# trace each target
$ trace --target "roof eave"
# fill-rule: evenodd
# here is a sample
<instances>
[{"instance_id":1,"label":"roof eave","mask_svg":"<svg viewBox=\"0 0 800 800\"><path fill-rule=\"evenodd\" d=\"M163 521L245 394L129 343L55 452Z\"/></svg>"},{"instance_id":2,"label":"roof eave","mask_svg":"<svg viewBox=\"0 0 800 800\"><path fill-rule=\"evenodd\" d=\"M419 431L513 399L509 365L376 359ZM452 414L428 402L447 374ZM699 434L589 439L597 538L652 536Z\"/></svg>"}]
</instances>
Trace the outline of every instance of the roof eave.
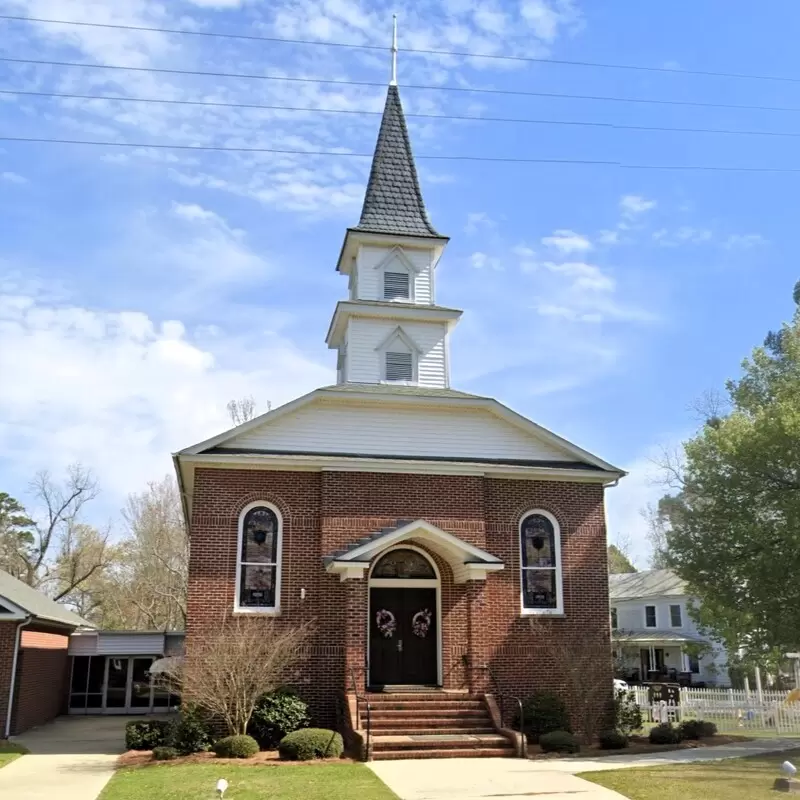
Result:
<instances>
[{"instance_id":1,"label":"roof eave","mask_svg":"<svg viewBox=\"0 0 800 800\"><path fill-rule=\"evenodd\" d=\"M433 243L436 250L436 260L440 257L444 248L449 241L449 237L440 235L425 235L404 233L388 231L384 232L372 232L361 230L356 227L352 227L347 229L340 251L336 266L336 270L344 274L349 274L351 260L356 256L358 246L371 243L385 243L387 239L421 247L429 246Z\"/></svg>"}]
</instances>

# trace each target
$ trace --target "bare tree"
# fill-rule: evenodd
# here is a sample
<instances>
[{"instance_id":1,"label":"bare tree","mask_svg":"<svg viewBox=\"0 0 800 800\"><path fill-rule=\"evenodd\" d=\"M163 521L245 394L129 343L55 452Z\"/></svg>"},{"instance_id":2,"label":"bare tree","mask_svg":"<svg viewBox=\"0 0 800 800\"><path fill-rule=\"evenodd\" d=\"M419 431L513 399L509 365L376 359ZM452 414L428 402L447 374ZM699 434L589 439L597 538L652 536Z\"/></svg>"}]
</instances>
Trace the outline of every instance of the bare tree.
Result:
<instances>
[{"instance_id":1,"label":"bare tree","mask_svg":"<svg viewBox=\"0 0 800 800\"><path fill-rule=\"evenodd\" d=\"M559 674L565 695L570 698L570 715L575 728L589 741L608 726L613 712L613 671L612 656L607 627L594 633L585 635L577 645L570 637L555 633L551 620L531 618L529 622L531 633L540 655L549 663L558 665Z\"/></svg>"},{"instance_id":2,"label":"bare tree","mask_svg":"<svg viewBox=\"0 0 800 800\"><path fill-rule=\"evenodd\" d=\"M256 416L256 404L255 399L251 396L230 400L226 407L232 422L237 426L242 424L252 419Z\"/></svg>"},{"instance_id":3,"label":"bare tree","mask_svg":"<svg viewBox=\"0 0 800 800\"><path fill-rule=\"evenodd\" d=\"M112 573L115 591L109 601L114 608L109 615L115 618L116 624L135 629L184 629L186 620L189 545L183 520L178 488L172 476L167 476L160 481L150 483L144 492L129 495L126 506L122 513L130 535L119 544L120 558Z\"/></svg>"},{"instance_id":4,"label":"bare tree","mask_svg":"<svg viewBox=\"0 0 800 800\"><path fill-rule=\"evenodd\" d=\"M294 677L294 672L302 657L302 649L310 633L310 624L281 630L274 620L237 617L225 619L221 625L190 640L187 655L181 663L167 663L161 678L172 691L178 691L185 700L190 700L224 722L230 735L245 734L256 704L262 695L278 688Z\"/></svg>"}]
</instances>

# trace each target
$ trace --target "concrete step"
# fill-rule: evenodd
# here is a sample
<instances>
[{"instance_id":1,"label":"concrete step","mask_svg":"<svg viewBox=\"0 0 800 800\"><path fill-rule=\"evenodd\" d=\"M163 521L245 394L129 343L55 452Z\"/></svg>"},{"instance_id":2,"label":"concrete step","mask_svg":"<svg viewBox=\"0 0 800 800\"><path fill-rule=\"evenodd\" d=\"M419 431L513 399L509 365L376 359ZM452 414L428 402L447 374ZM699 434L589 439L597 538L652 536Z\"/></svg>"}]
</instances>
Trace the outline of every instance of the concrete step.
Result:
<instances>
[{"instance_id":1,"label":"concrete step","mask_svg":"<svg viewBox=\"0 0 800 800\"><path fill-rule=\"evenodd\" d=\"M373 753L373 760L429 759L446 758L469 758L512 757L514 753L513 748L486 748L461 749L463 748L439 749L405 750L384 750Z\"/></svg>"}]
</instances>

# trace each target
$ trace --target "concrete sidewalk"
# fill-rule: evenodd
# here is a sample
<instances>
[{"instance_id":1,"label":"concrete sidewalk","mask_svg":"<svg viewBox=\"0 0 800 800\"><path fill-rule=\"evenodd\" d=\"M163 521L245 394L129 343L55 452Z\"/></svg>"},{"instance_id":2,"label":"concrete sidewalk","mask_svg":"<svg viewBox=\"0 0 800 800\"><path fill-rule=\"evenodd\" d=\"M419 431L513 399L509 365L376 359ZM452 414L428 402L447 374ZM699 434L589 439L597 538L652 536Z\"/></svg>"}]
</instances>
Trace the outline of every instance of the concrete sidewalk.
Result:
<instances>
[{"instance_id":1,"label":"concrete sidewalk","mask_svg":"<svg viewBox=\"0 0 800 800\"><path fill-rule=\"evenodd\" d=\"M624 796L564 772L539 769L536 762L510 758L423 759L370 762L368 766L402 800L473 800L491 798L502 800L534 797L538 800L625 800Z\"/></svg>"},{"instance_id":2,"label":"concrete sidewalk","mask_svg":"<svg viewBox=\"0 0 800 800\"><path fill-rule=\"evenodd\" d=\"M15 738L20 743L27 747L31 752L0 769L0 797L18 800L95 800L112 776L117 756L124 751L124 727L131 717L61 717L54 722Z\"/></svg>"}]
</instances>

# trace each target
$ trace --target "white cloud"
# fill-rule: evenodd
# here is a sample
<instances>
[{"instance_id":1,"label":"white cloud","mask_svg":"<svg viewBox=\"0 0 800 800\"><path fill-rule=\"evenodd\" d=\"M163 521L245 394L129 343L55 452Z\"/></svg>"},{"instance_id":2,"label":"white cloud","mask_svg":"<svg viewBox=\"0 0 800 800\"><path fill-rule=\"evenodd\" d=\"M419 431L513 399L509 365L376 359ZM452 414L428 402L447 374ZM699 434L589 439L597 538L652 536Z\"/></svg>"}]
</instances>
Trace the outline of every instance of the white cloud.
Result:
<instances>
[{"instance_id":1,"label":"white cloud","mask_svg":"<svg viewBox=\"0 0 800 800\"><path fill-rule=\"evenodd\" d=\"M470 261L471 266L476 269L482 269L487 268L495 270L502 270L502 265L499 259L495 257L492 257L483 252L478 251L471 254Z\"/></svg>"},{"instance_id":2,"label":"white cloud","mask_svg":"<svg viewBox=\"0 0 800 800\"><path fill-rule=\"evenodd\" d=\"M567 262L561 263L543 262L542 266L547 270L564 275L571 280L571 289L579 291L583 290L607 292L614 290L616 285L614 279L602 271L598 266L582 262Z\"/></svg>"},{"instance_id":3,"label":"white cloud","mask_svg":"<svg viewBox=\"0 0 800 800\"><path fill-rule=\"evenodd\" d=\"M103 489L117 499L170 469L169 453L230 427L224 405L232 398L252 394L264 411L268 400L277 405L330 381L333 371L307 358L274 330L258 329L245 340L218 329L189 332L180 320L156 320L139 311L99 311L77 306L54 305L35 296L0 294L0 368L4 388L0 395L0 458L25 475L45 467L57 472L71 462L80 461L100 475Z\"/></svg>"},{"instance_id":4,"label":"white cloud","mask_svg":"<svg viewBox=\"0 0 800 800\"><path fill-rule=\"evenodd\" d=\"M636 216L646 212L656 207L657 203L655 200L649 200L639 195L624 195L620 200L620 208L623 216L630 217Z\"/></svg>"},{"instance_id":5,"label":"white cloud","mask_svg":"<svg viewBox=\"0 0 800 800\"><path fill-rule=\"evenodd\" d=\"M243 4L244 0L186 0L191 4L202 8L221 9L232 9L237 8Z\"/></svg>"},{"instance_id":6,"label":"white cloud","mask_svg":"<svg viewBox=\"0 0 800 800\"><path fill-rule=\"evenodd\" d=\"M606 245L615 245L619 243L619 235L618 231L602 229L598 237L598 243Z\"/></svg>"},{"instance_id":7,"label":"white cloud","mask_svg":"<svg viewBox=\"0 0 800 800\"><path fill-rule=\"evenodd\" d=\"M9 183L19 184L19 185L28 183L28 180L24 177L16 173L9 171L0 173L0 180L5 181Z\"/></svg>"},{"instance_id":8,"label":"white cloud","mask_svg":"<svg viewBox=\"0 0 800 800\"><path fill-rule=\"evenodd\" d=\"M464 228L465 233L471 235L483 230L492 229L497 225L486 212L470 212L467 216L467 221Z\"/></svg>"},{"instance_id":9,"label":"white cloud","mask_svg":"<svg viewBox=\"0 0 800 800\"><path fill-rule=\"evenodd\" d=\"M546 0L523 0L520 7L522 16L531 26L537 36L546 42L552 42L558 34L561 27L569 26L578 21L580 15L572 0L555 0L551 3Z\"/></svg>"},{"instance_id":10,"label":"white cloud","mask_svg":"<svg viewBox=\"0 0 800 800\"><path fill-rule=\"evenodd\" d=\"M587 252L592 249L592 244L586 237L571 230L567 229L560 229L555 231L549 236L543 237L541 241L545 246L555 249L564 254L570 254L576 252Z\"/></svg>"},{"instance_id":11,"label":"white cloud","mask_svg":"<svg viewBox=\"0 0 800 800\"><path fill-rule=\"evenodd\" d=\"M737 249L750 249L754 247L762 246L768 244L768 240L760 234L730 234L723 243L723 247L730 250Z\"/></svg>"},{"instance_id":12,"label":"white cloud","mask_svg":"<svg viewBox=\"0 0 800 800\"><path fill-rule=\"evenodd\" d=\"M713 231L707 228L697 228L689 226L683 226L673 231L663 228L657 230L653 232L652 237L659 245L667 247L675 247L688 244L694 245L699 244L704 244L710 242L714 237Z\"/></svg>"}]
</instances>

